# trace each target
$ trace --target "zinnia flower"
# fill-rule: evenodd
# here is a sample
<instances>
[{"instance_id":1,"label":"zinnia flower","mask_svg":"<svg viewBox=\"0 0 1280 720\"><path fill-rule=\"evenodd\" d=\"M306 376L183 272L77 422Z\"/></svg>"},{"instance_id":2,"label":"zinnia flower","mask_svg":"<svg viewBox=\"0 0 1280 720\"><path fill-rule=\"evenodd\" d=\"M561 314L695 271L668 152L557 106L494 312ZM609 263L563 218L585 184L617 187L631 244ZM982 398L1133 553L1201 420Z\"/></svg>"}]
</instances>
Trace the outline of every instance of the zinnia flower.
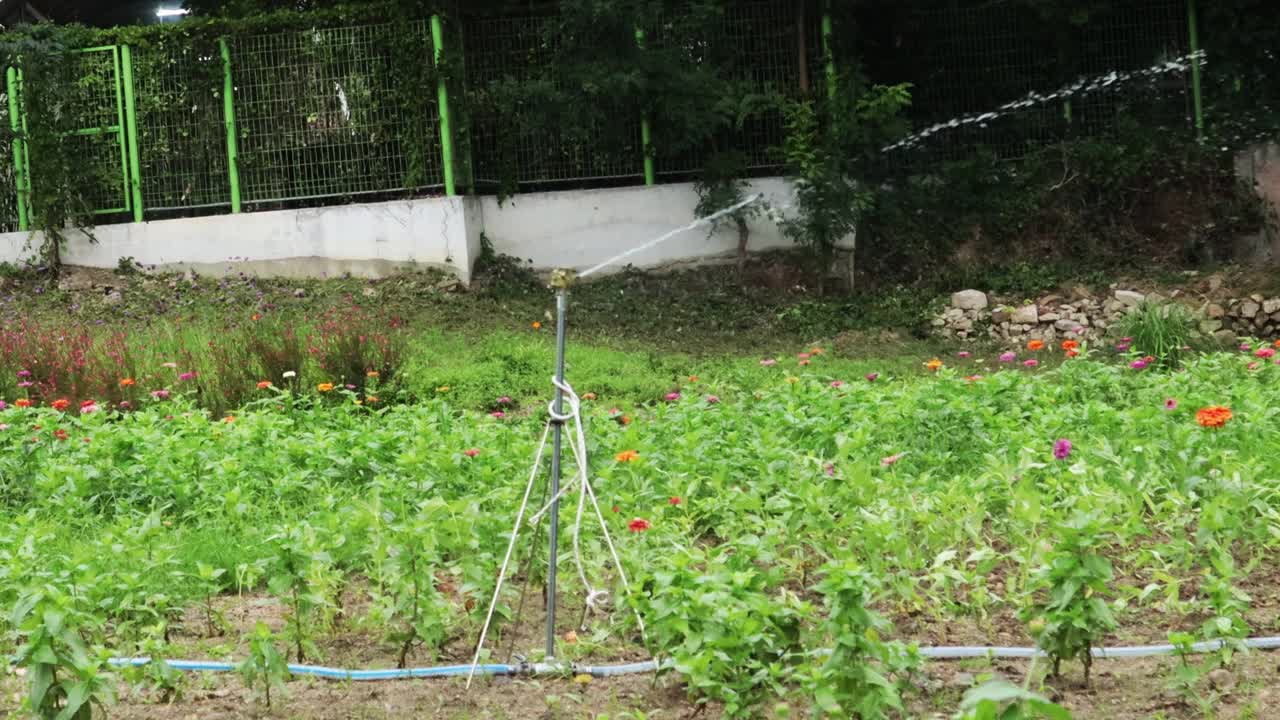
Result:
<instances>
[{"instance_id":1,"label":"zinnia flower","mask_svg":"<svg viewBox=\"0 0 1280 720\"><path fill-rule=\"evenodd\" d=\"M122 378L119 382L120 387L130 387L135 385L136 383L134 379L128 377Z\"/></svg>"},{"instance_id":2,"label":"zinnia flower","mask_svg":"<svg viewBox=\"0 0 1280 720\"><path fill-rule=\"evenodd\" d=\"M87 404L83 403L80 408L81 414L91 414L96 412L99 410L99 406L95 403L91 401L87 401Z\"/></svg>"},{"instance_id":3,"label":"zinnia flower","mask_svg":"<svg viewBox=\"0 0 1280 720\"><path fill-rule=\"evenodd\" d=\"M669 498L669 504L673 506L678 506L682 504L681 498L677 496L673 496Z\"/></svg>"},{"instance_id":4,"label":"zinnia flower","mask_svg":"<svg viewBox=\"0 0 1280 720\"><path fill-rule=\"evenodd\" d=\"M1079 350L1068 350L1065 352L1065 356L1070 359L1071 358L1076 358L1079 354Z\"/></svg>"},{"instance_id":5,"label":"zinnia flower","mask_svg":"<svg viewBox=\"0 0 1280 720\"><path fill-rule=\"evenodd\" d=\"M1146 368L1148 364L1144 359L1135 359L1130 365L1131 368L1135 370L1142 370Z\"/></svg>"},{"instance_id":6,"label":"zinnia flower","mask_svg":"<svg viewBox=\"0 0 1280 720\"><path fill-rule=\"evenodd\" d=\"M1002 353L999 357L999 361L1003 363L1012 363L1017 359L1017 355L1013 352L1009 351L1008 352Z\"/></svg>"},{"instance_id":7,"label":"zinnia flower","mask_svg":"<svg viewBox=\"0 0 1280 720\"><path fill-rule=\"evenodd\" d=\"M874 373L868 373L865 377L866 381L871 382L875 382L878 378L880 374L872 372Z\"/></svg>"},{"instance_id":8,"label":"zinnia flower","mask_svg":"<svg viewBox=\"0 0 1280 720\"><path fill-rule=\"evenodd\" d=\"M379 397L372 395L368 395L365 399L366 402L370 404L376 404L380 401Z\"/></svg>"},{"instance_id":9,"label":"zinnia flower","mask_svg":"<svg viewBox=\"0 0 1280 720\"><path fill-rule=\"evenodd\" d=\"M1058 439L1053 446L1053 456L1059 460L1064 460L1068 458L1072 451L1072 444L1070 440L1066 439Z\"/></svg>"},{"instance_id":10,"label":"zinnia flower","mask_svg":"<svg viewBox=\"0 0 1280 720\"><path fill-rule=\"evenodd\" d=\"M1038 339L1035 339L1028 342L1027 349L1034 352L1039 351L1043 349L1045 345L1043 341Z\"/></svg>"},{"instance_id":11,"label":"zinnia flower","mask_svg":"<svg viewBox=\"0 0 1280 720\"><path fill-rule=\"evenodd\" d=\"M188 381L193 379L197 377L197 373L189 371L183 373L178 376L178 380L183 381Z\"/></svg>"},{"instance_id":12,"label":"zinnia flower","mask_svg":"<svg viewBox=\"0 0 1280 720\"><path fill-rule=\"evenodd\" d=\"M67 441L69 434L63 429L58 428L54 432L54 436L57 440L62 441Z\"/></svg>"},{"instance_id":13,"label":"zinnia flower","mask_svg":"<svg viewBox=\"0 0 1280 720\"><path fill-rule=\"evenodd\" d=\"M231 424L236 420L235 416L228 415L223 420L223 424Z\"/></svg>"},{"instance_id":14,"label":"zinnia flower","mask_svg":"<svg viewBox=\"0 0 1280 720\"><path fill-rule=\"evenodd\" d=\"M162 363L162 367L173 369L177 369L177 364L173 362L166 362Z\"/></svg>"},{"instance_id":15,"label":"zinnia flower","mask_svg":"<svg viewBox=\"0 0 1280 720\"><path fill-rule=\"evenodd\" d=\"M1038 366L1038 360L1034 359L1028 359L1023 362L1024 366L1028 368L1034 368Z\"/></svg>"},{"instance_id":16,"label":"zinnia flower","mask_svg":"<svg viewBox=\"0 0 1280 720\"><path fill-rule=\"evenodd\" d=\"M282 378L286 379L290 379L296 377L297 373L291 370L290 371L286 371L282 373Z\"/></svg>"},{"instance_id":17,"label":"zinnia flower","mask_svg":"<svg viewBox=\"0 0 1280 720\"><path fill-rule=\"evenodd\" d=\"M1164 408L1168 411L1172 411L1177 409L1178 405L1178 401L1174 398L1167 398L1164 403Z\"/></svg>"},{"instance_id":18,"label":"zinnia flower","mask_svg":"<svg viewBox=\"0 0 1280 720\"><path fill-rule=\"evenodd\" d=\"M498 410L490 413L490 416L496 419L501 419L505 418L505 412Z\"/></svg>"},{"instance_id":19,"label":"zinnia flower","mask_svg":"<svg viewBox=\"0 0 1280 720\"><path fill-rule=\"evenodd\" d=\"M1122 343L1124 342L1116 344L1115 348L1117 352L1126 352L1130 350L1131 346L1129 343Z\"/></svg>"},{"instance_id":20,"label":"zinnia flower","mask_svg":"<svg viewBox=\"0 0 1280 720\"><path fill-rule=\"evenodd\" d=\"M940 359L935 357L927 362L925 366L928 370L936 372L943 367L943 363Z\"/></svg>"},{"instance_id":21,"label":"zinnia flower","mask_svg":"<svg viewBox=\"0 0 1280 720\"><path fill-rule=\"evenodd\" d=\"M32 403L29 399L25 398L20 398L14 401L15 407L22 408L26 408L30 407Z\"/></svg>"},{"instance_id":22,"label":"zinnia flower","mask_svg":"<svg viewBox=\"0 0 1280 720\"><path fill-rule=\"evenodd\" d=\"M59 398L51 402L50 405L53 409L60 411L65 411L70 405L70 401L64 398Z\"/></svg>"},{"instance_id":23,"label":"zinnia flower","mask_svg":"<svg viewBox=\"0 0 1280 720\"><path fill-rule=\"evenodd\" d=\"M22 388L27 388L34 387L35 383L28 381L24 381L17 383L17 387Z\"/></svg>"},{"instance_id":24,"label":"zinnia flower","mask_svg":"<svg viewBox=\"0 0 1280 720\"><path fill-rule=\"evenodd\" d=\"M880 462L882 467L888 467L894 465L904 457L906 453L904 451L903 453L899 453L882 458Z\"/></svg>"},{"instance_id":25,"label":"zinnia flower","mask_svg":"<svg viewBox=\"0 0 1280 720\"><path fill-rule=\"evenodd\" d=\"M7 403L2 400L0 400L0 411L7 409L8 406Z\"/></svg>"},{"instance_id":26,"label":"zinnia flower","mask_svg":"<svg viewBox=\"0 0 1280 720\"><path fill-rule=\"evenodd\" d=\"M127 410L131 409L131 403L128 401L121 401L117 407L121 410Z\"/></svg>"},{"instance_id":27,"label":"zinnia flower","mask_svg":"<svg viewBox=\"0 0 1280 720\"><path fill-rule=\"evenodd\" d=\"M802 352L797 355L798 360L809 360L811 356L807 353Z\"/></svg>"},{"instance_id":28,"label":"zinnia flower","mask_svg":"<svg viewBox=\"0 0 1280 720\"><path fill-rule=\"evenodd\" d=\"M471 458L477 457L480 453L480 450L476 448L471 448L464 451L464 455Z\"/></svg>"},{"instance_id":29,"label":"zinnia flower","mask_svg":"<svg viewBox=\"0 0 1280 720\"><path fill-rule=\"evenodd\" d=\"M1240 350L1246 352L1250 351L1252 349L1249 343L1241 343L1239 347Z\"/></svg>"},{"instance_id":30,"label":"zinnia flower","mask_svg":"<svg viewBox=\"0 0 1280 720\"><path fill-rule=\"evenodd\" d=\"M681 396L679 392L670 392L664 396L664 399L669 402L673 402L679 400Z\"/></svg>"},{"instance_id":31,"label":"zinnia flower","mask_svg":"<svg viewBox=\"0 0 1280 720\"><path fill-rule=\"evenodd\" d=\"M688 376L688 382L692 383L696 383L699 381L699 377L696 375L692 375Z\"/></svg>"},{"instance_id":32,"label":"zinnia flower","mask_svg":"<svg viewBox=\"0 0 1280 720\"><path fill-rule=\"evenodd\" d=\"M509 396L501 396L494 402L498 405L511 405L513 401Z\"/></svg>"},{"instance_id":33,"label":"zinnia flower","mask_svg":"<svg viewBox=\"0 0 1280 720\"><path fill-rule=\"evenodd\" d=\"M538 321L533 321L531 324L532 329L536 330L540 330L542 326L540 322Z\"/></svg>"},{"instance_id":34,"label":"zinnia flower","mask_svg":"<svg viewBox=\"0 0 1280 720\"><path fill-rule=\"evenodd\" d=\"M834 476L835 472L835 467L833 463L826 463L824 466L824 472L828 477Z\"/></svg>"},{"instance_id":35,"label":"zinnia flower","mask_svg":"<svg viewBox=\"0 0 1280 720\"><path fill-rule=\"evenodd\" d=\"M810 365L811 361L807 359L803 359L798 362L798 365L802 366L806 366Z\"/></svg>"},{"instance_id":36,"label":"zinnia flower","mask_svg":"<svg viewBox=\"0 0 1280 720\"><path fill-rule=\"evenodd\" d=\"M839 380L835 380L830 383L831 388L838 388L842 387L843 383L843 382Z\"/></svg>"},{"instance_id":37,"label":"zinnia flower","mask_svg":"<svg viewBox=\"0 0 1280 720\"><path fill-rule=\"evenodd\" d=\"M968 359L972 354L968 351L961 351L957 353L957 357L961 359Z\"/></svg>"},{"instance_id":38,"label":"zinnia flower","mask_svg":"<svg viewBox=\"0 0 1280 720\"><path fill-rule=\"evenodd\" d=\"M375 370L369 370L366 374L366 378L378 378L381 374Z\"/></svg>"},{"instance_id":39,"label":"zinnia flower","mask_svg":"<svg viewBox=\"0 0 1280 720\"><path fill-rule=\"evenodd\" d=\"M979 381L984 377L978 373L974 375L966 376L965 380L971 383Z\"/></svg>"},{"instance_id":40,"label":"zinnia flower","mask_svg":"<svg viewBox=\"0 0 1280 720\"><path fill-rule=\"evenodd\" d=\"M1253 371L1257 370L1259 367L1259 363L1255 361L1248 363L1247 368L1248 370Z\"/></svg>"},{"instance_id":41,"label":"zinnia flower","mask_svg":"<svg viewBox=\"0 0 1280 720\"><path fill-rule=\"evenodd\" d=\"M159 390L155 390L150 393L153 398L159 400L163 400L169 398L170 394L168 390L161 389Z\"/></svg>"},{"instance_id":42,"label":"zinnia flower","mask_svg":"<svg viewBox=\"0 0 1280 720\"><path fill-rule=\"evenodd\" d=\"M760 361L760 365L766 367L770 367L776 365L777 361L771 358L767 358L769 359L764 359Z\"/></svg>"},{"instance_id":43,"label":"zinnia flower","mask_svg":"<svg viewBox=\"0 0 1280 720\"><path fill-rule=\"evenodd\" d=\"M707 403L712 405L720 403L720 398L715 395L708 395L705 399Z\"/></svg>"},{"instance_id":44,"label":"zinnia flower","mask_svg":"<svg viewBox=\"0 0 1280 720\"><path fill-rule=\"evenodd\" d=\"M592 392L588 392L582 395L582 399L585 400L592 401L597 399L596 393Z\"/></svg>"},{"instance_id":45,"label":"zinnia flower","mask_svg":"<svg viewBox=\"0 0 1280 720\"><path fill-rule=\"evenodd\" d=\"M639 458L639 453L634 450L624 450L615 455L616 460L621 463L627 463L635 460Z\"/></svg>"},{"instance_id":46,"label":"zinnia flower","mask_svg":"<svg viewBox=\"0 0 1280 720\"><path fill-rule=\"evenodd\" d=\"M1080 346L1079 342L1074 340L1064 340L1061 345L1063 350L1068 351L1078 350Z\"/></svg>"},{"instance_id":47,"label":"zinnia flower","mask_svg":"<svg viewBox=\"0 0 1280 720\"><path fill-rule=\"evenodd\" d=\"M26 369L22 369L16 373L18 377L26 378L31 376L31 371Z\"/></svg>"},{"instance_id":48,"label":"zinnia flower","mask_svg":"<svg viewBox=\"0 0 1280 720\"><path fill-rule=\"evenodd\" d=\"M257 389L264 390L270 388L272 384L269 380L264 380L260 381L256 384Z\"/></svg>"},{"instance_id":49,"label":"zinnia flower","mask_svg":"<svg viewBox=\"0 0 1280 720\"><path fill-rule=\"evenodd\" d=\"M1232 412L1229 408L1222 406L1210 406L1197 411L1196 416L1196 420L1198 424L1204 427L1218 428L1223 426L1233 417Z\"/></svg>"},{"instance_id":50,"label":"zinnia flower","mask_svg":"<svg viewBox=\"0 0 1280 720\"><path fill-rule=\"evenodd\" d=\"M1270 359L1276 355L1276 349L1269 347L1264 347L1259 349L1254 353L1256 357L1264 359Z\"/></svg>"},{"instance_id":51,"label":"zinnia flower","mask_svg":"<svg viewBox=\"0 0 1280 720\"><path fill-rule=\"evenodd\" d=\"M634 533L644 532L650 529L651 525L647 520L640 518L634 518L628 525L629 530Z\"/></svg>"},{"instance_id":52,"label":"zinnia flower","mask_svg":"<svg viewBox=\"0 0 1280 720\"><path fill-rule=\"evenodd\" d=\"M319 383L317 386L317 390L322 393L331 392L334 388L334 383Z\"/></svg>"}]
</instances>

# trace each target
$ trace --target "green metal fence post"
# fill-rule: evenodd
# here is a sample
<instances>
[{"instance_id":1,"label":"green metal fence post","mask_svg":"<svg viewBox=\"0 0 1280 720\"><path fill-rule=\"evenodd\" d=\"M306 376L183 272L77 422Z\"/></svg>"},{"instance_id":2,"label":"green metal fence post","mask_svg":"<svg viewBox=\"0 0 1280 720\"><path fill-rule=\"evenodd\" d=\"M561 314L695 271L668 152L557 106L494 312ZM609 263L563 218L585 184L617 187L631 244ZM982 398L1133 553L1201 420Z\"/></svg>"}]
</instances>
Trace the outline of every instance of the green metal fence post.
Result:
<instances>
[{"instance_id":1,"label":"green metal fence post","mask_svg":"<svg viewBox=\"0 0 1280 720\"><path fill-rule=\"evenodd\" d=\"M828 100L834 100L837 94L837 77L833 49L833 25L830 10L830 4L829 0L824 4L821 22L821 33L822 47L824 59Z\"/></svg>"},{"instance_id":2,"label":"green metal fence post","mask_svg":"<svg viewBox=\"0 0 1280 720\"><path fill-rule=\"evenodd\" d=\"M644 185L651 186L656 184L655 160L653 156L650 119L646 114L641 116L641 136L643 157ZM643 28L637 28L635 32L636 43L640 50L644 50L646 46L646 36Z\"/></svg>"},{"instance_id":3,"label":"green metal fence post","mask_svg":"<svg viewBox=\"0 0 1280 720\"><path fill-rule=\"evenodd\" d=\"M14 133L13 148L15 183L19 229L25 231L29 229L27 176L26 178L25 145L18 94L18 78L16 69L10 66L6 73L6 85L11 129Z\"/></svg>"},{"instance_id":4,"label":"green metal fence post","mask_svg":"<svg viewBox=\"0 0 1280 720\"><path fill-rule=\"evenodd\" d=\"M1191 70L1194 114L1194 120L1198 138L1203 140L1204 132L1204 123L1202 98L1200 61L1198 57L1200 50L1198 31L1197 9L1195 0L1187 0L1188 29L1190 49L1193 55Z\"/></svg>"},{"instance_id":5,"label":"green metal fence post","mask_svg":"<svg viewBox=\"0 0 1280 720\"><path fill-rule=\"evenodd\" d=\"M438 108L440 127L443 176L446 194L450 196L456 195L453 161L453 142L447 85L445 77L437 72ZM443 33L443 24L439 15L433 14L431 18L431 33L434 65L438 72L442 62L444 50Z\"/></svg>"},{"instance_id":6,"label":"green metal fence post","mask_svg":"<svg viewBox=\"0 0 1280 720\"><path fill-rule=\"evenodd\" d=\"M228 176L230 191L231 213L241 213L241 197L238 164L238 132L236 124L234 104L234 85L232 75L230 50L225 38L219 38L219 44L224 74L223 94L224 104L224 121L226 132L226 141L228 165Z\"/></svg>"},{"instance_id":7,"label":"green metal fence post","mask_svg":"<svg viewBox=\"0 0 1280 720\"><path fill-rule=\"evenodd\" d=\"M121 45L121 60L124 89L126 133L128 151L130 187L134 220L136 222L143 222L144 218L143 200L140 173L140 158L133 71L131 48L127 45Z\"/></svg>"}]
</instances>

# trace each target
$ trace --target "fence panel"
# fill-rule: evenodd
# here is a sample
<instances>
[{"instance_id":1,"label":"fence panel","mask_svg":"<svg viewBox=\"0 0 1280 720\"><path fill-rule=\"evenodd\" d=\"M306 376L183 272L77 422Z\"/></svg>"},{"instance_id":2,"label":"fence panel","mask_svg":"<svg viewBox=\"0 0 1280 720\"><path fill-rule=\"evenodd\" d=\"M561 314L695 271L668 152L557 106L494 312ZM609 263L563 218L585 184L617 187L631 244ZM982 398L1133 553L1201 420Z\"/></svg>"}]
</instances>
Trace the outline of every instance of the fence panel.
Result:
<instances>
[{"instance_id":1,"label":"fence panel","mask_svg":"<svg viewBox=\"0 0 1280 720\"><path fill-rule=\"evenodd\" d=\"M223 67L215 45L199 47L180 41L163 43L134 52L134 78L137 107L139 149L143 200L147 212L229 206L229 187L222 93Z\"/></svg>"},{"instance_id":2,"label":"fence panel","mask_svg":"<svg viewBox=\"0 0 1280 720\"><path fill-rule=\"evenodd\" d=\"M431 72L431 43L426 19L416 22L311 30L230 39L239 143L241 194L247 204L396 192L441 185L442 179L439 145L437 106L434 93L405 91Z\"/></svg>"},{"instance_id":3,"label":"fence panel","mask_svg":"<svg viewBox=\"0 0 1280 720\"><path fill-rule=\"evenodd\" d=\"M0 134L4 139L0 144L0 232L12 232L18 230L17 190L13 150L14 140L11 127L11 116L9 112L9 100L7 86L0 82Z\"/></svg>"},{"instance_id":4,"label":"fence panel","mask_svg":"<svg viewBox=\"0 0 1280 720\"><path fill-rule=\"evenodd\" d=\"M94 213L105 214L124 212L132 208L127 175L128 160L127 155L120 53L117 45L79 51L70 55L77 66L80 80L75 87L69 105L74 128L69 138L76 158L81 158L86 175L82 187L86 209Z\"/></svg>"}]
</instances>

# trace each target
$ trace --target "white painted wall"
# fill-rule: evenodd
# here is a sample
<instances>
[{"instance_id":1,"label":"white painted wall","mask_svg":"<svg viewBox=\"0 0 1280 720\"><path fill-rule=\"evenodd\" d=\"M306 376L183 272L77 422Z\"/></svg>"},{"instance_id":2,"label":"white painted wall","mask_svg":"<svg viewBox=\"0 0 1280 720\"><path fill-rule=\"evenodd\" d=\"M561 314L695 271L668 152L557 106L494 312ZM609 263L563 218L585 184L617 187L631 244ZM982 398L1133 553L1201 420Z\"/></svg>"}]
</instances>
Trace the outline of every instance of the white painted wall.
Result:
<instances>
[{"instance_id":1,"label":"white painted wall","mask_svg":"<svg viewBox=\"0 0 1280 720\"><path fill-rule=\"evenodd\" d=\"M500 204L495 197L481 197L484 233L497 252L530 261L533 268L542 270L565 267L581 270L604 261L621 252L644 243L694 220L698 198L691 183L517 195ZM643 269L736 256L738 238L736 229L730 224L711 235L705 225L628 258L625 262ZM792 246L775 223L762 213L750 222L749 248L752 252ZM795 189L781 177L752 180L748 193L763 193L769 206L781 210L792 207ZM608 268L603 273L619 271L626 265Z\"/></svg>"},{"instance_id":2,"label":"white painted wall","mask_svg":"<svg viewBox=\"0 0 1280 720\"><path fill-rule=\"evenodd\" d=\"M474 247L478 248L478 229L468 230L467 215L476 215L474 199L456 197L247 213L98 226L92 229L96 244L81 231L71 230L62 257L65 264L113 269L123 256L164 269L192 269L205 274L240 272L290 277L350 274L360 277L377 277L410 267L444 267L454 270L464 282L469 282ZM31 256L28 233L0 234L0 261L17 262Z\"/></svg>"},{"instance_id":3,"label":"white painted wall","mask_svg":"<svg viewBox=\"0 0 1280 720\"><path fill-rule=\"evenodd\" d=\"M100 226L92 230L98 242L93 244L83 232L72 230L62 258L67 265L114 268L124 256L165 270L193 269L204 274L245 273L286 277L351 275L374 278L413 267L450 268L467 284L484 234L497 252L528 260L535 269L570 267L582 270L694 221L697 198L691 183L594 190L523 194L499 203L494 197L438 198L188 218ZM705 226L688 231L601 272L616 272L628 264L645 269L734 257L737 245L737 229L730 224L711 235ZM794 187L782 178L752 180L748 193L763 193L767 206L786 215L794 202ZM750 221L750 251L790 247L774 220L763 212ZM17 262L31 256L28 233L0 234L0 261Z\"/></svg>"}]
</instances>

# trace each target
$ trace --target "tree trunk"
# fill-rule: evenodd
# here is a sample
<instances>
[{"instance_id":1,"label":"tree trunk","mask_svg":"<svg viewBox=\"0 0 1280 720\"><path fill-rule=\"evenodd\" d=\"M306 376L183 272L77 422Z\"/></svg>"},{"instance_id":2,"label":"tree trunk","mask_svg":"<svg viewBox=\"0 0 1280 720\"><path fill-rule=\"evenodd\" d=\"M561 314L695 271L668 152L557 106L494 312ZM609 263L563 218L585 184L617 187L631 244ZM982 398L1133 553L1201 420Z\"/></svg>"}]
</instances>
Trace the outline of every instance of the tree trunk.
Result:
<instances>
[{"instance_id":1,"label":"tree trunk","mask_svg":"<svg viewBox=\"0 0 1280 720\"><path fill-rule=\"evenodd\" d=\"M735 216L738 233L737 272L739 281L743 280L749 240L749 228L745 218L740 215Z\"/></svg>"}]
</instances>

